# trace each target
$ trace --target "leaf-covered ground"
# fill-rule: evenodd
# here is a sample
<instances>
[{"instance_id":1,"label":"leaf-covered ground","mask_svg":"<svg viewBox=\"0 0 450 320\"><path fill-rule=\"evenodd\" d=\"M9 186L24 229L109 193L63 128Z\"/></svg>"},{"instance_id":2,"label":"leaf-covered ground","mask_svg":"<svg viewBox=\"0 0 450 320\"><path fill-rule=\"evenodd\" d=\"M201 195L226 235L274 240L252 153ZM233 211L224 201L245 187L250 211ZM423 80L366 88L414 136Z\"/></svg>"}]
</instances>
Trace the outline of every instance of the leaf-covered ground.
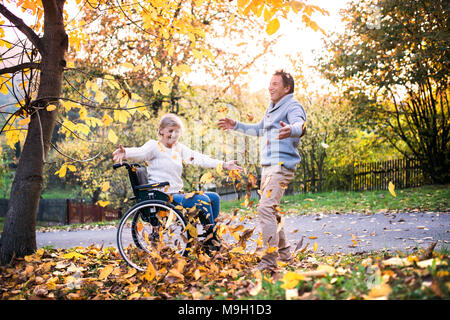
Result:
<instances>
[{"instance_id":1,"label":"leaf-covered ground","mask_svg":"<svg viewBox=\"0 0 450 320\"><path fill-rule=\"evenodd\" d=\"M325 255L316 253L315 248L297 246L294 264L279 264L277 269L270 272L251 272L252 268L258 263L262 250L259 244L247 246L250 230L230 225L225 228L236 240L233 244L225 242L219 251L209 256L198 247L185 257L156 252L150 256L147 272L138 272L124 263L116 249L91 246L66 249L40 248L34 254L15 260L11 265L0 268L0 299L102 299L282 299L448 299L450 295L449 257L446 248L435 252L432 247L420 249L409 253L384 251L361 254L343 254Z\"/></svg>"}]
</instances>

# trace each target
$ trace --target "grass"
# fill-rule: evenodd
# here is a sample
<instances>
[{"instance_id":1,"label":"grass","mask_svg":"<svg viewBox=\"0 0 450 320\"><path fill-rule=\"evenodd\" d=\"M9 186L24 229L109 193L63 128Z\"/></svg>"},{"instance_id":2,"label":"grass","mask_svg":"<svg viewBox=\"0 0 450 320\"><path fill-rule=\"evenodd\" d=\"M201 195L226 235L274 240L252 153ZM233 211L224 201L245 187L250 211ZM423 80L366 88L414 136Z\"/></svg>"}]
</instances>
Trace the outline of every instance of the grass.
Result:
<instances>
[{"instance_id":1,"label":"grass","mask_svg":"<svg viewBox=\"0 0 450 320\"><path fill-rule=\"evenodd\" d=\"M63 189L52 189L48 190L45 190L42 194L42 198L45 199L66 199L75 198L76 196L76 191L71 189L67 190Z\"/></svg>"},{"instance_id":2,"label":"grass","mask_svg":"<svg viewBox=\"0 0 450 320\"><path fill-rule=\"evenodd\" d=\"M437 186L433 185L394 191L396 196L391 195L389 191L377 191L349 192L343 191L286 195L281 200L280 207L282 211L287 212L300 214L315 213L335 213L368 212L391 211L395 210L406 211L418 210L429 211L449 211L450 185ZM244 200L234 200L221 202L221 210L225 212L231 212L238 207L242 208L241 204ZM244 214L250 210L242 209ZM252 199L257 205L258 199Z\"/></svg>"}]
</instances>

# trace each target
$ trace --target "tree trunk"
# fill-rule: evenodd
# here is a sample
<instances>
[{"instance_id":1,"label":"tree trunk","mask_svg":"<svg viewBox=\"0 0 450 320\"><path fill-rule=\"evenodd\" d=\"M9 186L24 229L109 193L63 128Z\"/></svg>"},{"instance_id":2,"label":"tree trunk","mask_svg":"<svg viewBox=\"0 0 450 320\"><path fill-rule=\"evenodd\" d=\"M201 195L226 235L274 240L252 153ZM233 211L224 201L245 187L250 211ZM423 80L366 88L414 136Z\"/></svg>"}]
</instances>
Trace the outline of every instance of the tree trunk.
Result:
<instances>
[{"instance_id":1,"label":"tree trunk","mask_svg":"<svg viewBox=\"0 0 450 320\"><path fill-rule=\"evenodd\" d=\"M40 81L38 91L38 98L30 105L31 120L12 186L5 223L0 245L0 264L7 264L15 257L21 257L33 253L36 249L36 220L39 201L43 185L43 165L49 149L51 137L55 126L57 111L50 112L45 110L45 106L50 102L57 104L55 97L59 97L61 93L63 69L65 65L64 57L68 46L68 38L64 28L63 12L64 0L44 0L44 36L40 39L41 67Z\"/></svg>"}]
</instances>

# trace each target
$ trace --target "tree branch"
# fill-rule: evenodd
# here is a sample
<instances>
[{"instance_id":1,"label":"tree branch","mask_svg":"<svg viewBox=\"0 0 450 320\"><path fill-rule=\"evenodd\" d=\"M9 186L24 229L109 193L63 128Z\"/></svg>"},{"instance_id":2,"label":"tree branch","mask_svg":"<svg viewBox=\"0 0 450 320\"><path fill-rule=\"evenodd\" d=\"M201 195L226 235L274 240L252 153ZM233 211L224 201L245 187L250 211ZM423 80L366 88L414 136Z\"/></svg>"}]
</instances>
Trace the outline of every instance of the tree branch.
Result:
<instances>
[{"instance_id":1,"label":"tree branch","mask_svg":"<svg viewBox=\"0 0 450 320\"><path fill-rule=\"evenodd\" d=\"M35 33L33 29L32 29L23 22L23 20L18 17L11 12L2 4L0 4L0 14L1 14L6 18L26 36L39 51L42 55L43 51L43 48L40 37Z\"/></svg>"},{"instance_id":2,"label":"tree branch","mask_svg":"<svg viewBox=\"0 0 450 320\"><path fill-rule=\"evenodd\" d=\"M40 63L32 62L26 62L28 63L24 63L17 65L1 69L0 70L0 75L11 73L13 73L26 69L40 69Z\"/></svg>"}]
</instances>

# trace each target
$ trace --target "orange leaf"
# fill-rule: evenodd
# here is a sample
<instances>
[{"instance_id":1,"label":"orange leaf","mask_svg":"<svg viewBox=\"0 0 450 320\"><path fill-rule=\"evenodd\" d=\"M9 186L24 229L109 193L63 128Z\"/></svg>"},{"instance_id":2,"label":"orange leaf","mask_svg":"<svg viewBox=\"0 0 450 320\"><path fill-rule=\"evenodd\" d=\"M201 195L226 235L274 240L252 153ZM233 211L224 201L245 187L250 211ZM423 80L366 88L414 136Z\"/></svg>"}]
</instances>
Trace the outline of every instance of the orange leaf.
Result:
<instances>
[{"instance_id":1,"label":"orange leaf","mask_svg":"<svg viewBox=\"0 0 450 320\"><path fill-rule=\"evenodd\" d=\"M113 265L106 265L101 271L99 276L99 280L103 280L107 278L111 273L113 271L114 267Z\"/></svg>"}]
</instances>

